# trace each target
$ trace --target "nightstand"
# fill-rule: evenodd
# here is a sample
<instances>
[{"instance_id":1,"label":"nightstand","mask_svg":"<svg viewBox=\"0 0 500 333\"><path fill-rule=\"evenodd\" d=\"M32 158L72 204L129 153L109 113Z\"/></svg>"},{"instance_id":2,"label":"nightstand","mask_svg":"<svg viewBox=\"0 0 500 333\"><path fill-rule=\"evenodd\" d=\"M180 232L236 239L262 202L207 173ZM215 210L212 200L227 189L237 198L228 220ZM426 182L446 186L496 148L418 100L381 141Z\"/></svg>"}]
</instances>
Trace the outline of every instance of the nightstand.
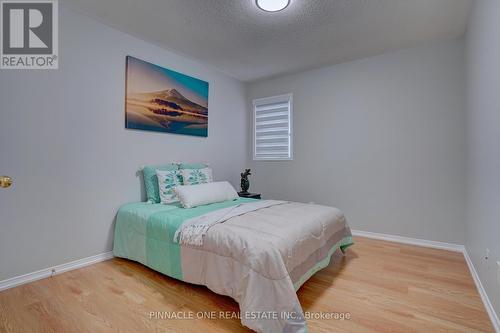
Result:
<instances>
[{"instance_id":1,"label":"nightstand","mask_svg":"<svg viewBox=\"0 0 500 333\"><path fill-rule=\"evenodd\" d=\"M261 199L261 194L259 193L254 193L246 192L248 193L238 192L239 197L249 198L256 199Z\"/></svg>"}]
</instances>

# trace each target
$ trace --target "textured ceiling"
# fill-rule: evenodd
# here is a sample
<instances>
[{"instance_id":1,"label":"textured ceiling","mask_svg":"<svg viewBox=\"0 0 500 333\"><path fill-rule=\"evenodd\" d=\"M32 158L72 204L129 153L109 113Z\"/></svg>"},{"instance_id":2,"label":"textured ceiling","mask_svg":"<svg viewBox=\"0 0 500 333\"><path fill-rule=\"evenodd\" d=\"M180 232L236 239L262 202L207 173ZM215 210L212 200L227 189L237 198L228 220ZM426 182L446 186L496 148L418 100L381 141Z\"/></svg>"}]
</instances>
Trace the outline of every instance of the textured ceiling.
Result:
<instances>
[{"instance_id":1,"label":"textured ceiling","mask_svg":"<svg viewBox=\"0 0 500 333\"><path fill-rule=\"evenodd\" d=\"M269 13L259 10L253 0L64 0L64 3L109 25L138 37L212 65L241 80L248 81L329 65L387 52L428 42L458 37L465 32L470 0L293 0L286 10L275 13Z\"/></svg>"}]
</instances>

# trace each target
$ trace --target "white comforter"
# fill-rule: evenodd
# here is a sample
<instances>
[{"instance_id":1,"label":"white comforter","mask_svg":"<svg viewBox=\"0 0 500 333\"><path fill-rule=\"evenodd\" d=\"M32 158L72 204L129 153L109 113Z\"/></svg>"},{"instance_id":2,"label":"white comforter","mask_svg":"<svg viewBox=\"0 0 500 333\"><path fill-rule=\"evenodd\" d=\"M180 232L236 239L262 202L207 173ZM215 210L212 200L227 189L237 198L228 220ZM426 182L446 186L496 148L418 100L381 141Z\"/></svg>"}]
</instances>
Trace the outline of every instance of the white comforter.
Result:
<instances>
[{"instance_id":1,"label":"white comforter","mask_svg":"<svg viewBox=\"0 0 500 333\"><path fill-rule=\"evenodd\" d=\"M296 289L316 271L328 264L331 254L340 247L351 244L351 233L343 215L337 208L317 205L274 201L268 202L262 201L252 207L237 208L220 213L213 212L211 216L202 216L192 220L179 230L178 238L182 239L181 255L183 279L188 282L205 285L217 293L230 296L240 304L242 324L258 332L307 332L306 324L301 307L296 294ZM183 230L187 236L182 237Z\"/></svg>"}]
</instances>

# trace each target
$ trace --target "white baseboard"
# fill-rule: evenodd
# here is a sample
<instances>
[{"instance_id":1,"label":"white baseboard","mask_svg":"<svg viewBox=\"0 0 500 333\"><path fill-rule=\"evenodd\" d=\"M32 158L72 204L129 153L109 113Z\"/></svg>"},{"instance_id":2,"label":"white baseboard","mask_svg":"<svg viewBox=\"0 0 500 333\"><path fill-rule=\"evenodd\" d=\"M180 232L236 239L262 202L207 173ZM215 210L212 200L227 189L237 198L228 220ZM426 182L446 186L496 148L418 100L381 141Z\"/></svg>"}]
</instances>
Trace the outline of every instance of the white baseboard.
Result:
<instances>
[{"instance_id":1,"label":"white baseboard","mask_svg":"<svg viewBox=\"0 0 500 333\"><path fill-rule=\"evenodd\" d=\"M484 305L487 311L496 332L500 333L500 321L486 292L484 288L477 272L467 251L465 247L463 253L468 266L475 283Z\"/></svg>"},{"instance_id":2,"label":"white baseboard","mask_svg":"<svg viewBox=\"0 0 500 333\"><path fill-rule=\"evenodd\" d=\"M352 235L357 236L388 241L406 244L419 246L438 249L446 250L456 252L463 252L465 249L464 245L449 243L433 241L407 237L377 233L363 231L357 230L352 230Z\"/></svg>"},{"instance_id":3,"label":"white baseboard","mask_svg":"<svg viewBox=\"0 0 500 333\"><path fill-rule=\"evenodd\" d=\"M113 258L113 253L111 252L104 253L81 259L77 260L67 263L51 267L34 272L23 275L0 281L0 291L18 286L24 284L55 275L68 271L80 268L100 262Z\"/></svg>"},{"instance_id":4,"label":"white baseboard","mask_svg":"<svg viewBox=\"0 0 500 333\"><path fill-rule=\"evenodd\" d=\"M464 245L432 241L407 237L369 232L357 230L352 230L352 235L363 237L387 241L412 245L445 250L463 253L465 259L484 305L496 332L500 333L500 321L491 303L472 262Z\"/></svg>"}]
</instances>

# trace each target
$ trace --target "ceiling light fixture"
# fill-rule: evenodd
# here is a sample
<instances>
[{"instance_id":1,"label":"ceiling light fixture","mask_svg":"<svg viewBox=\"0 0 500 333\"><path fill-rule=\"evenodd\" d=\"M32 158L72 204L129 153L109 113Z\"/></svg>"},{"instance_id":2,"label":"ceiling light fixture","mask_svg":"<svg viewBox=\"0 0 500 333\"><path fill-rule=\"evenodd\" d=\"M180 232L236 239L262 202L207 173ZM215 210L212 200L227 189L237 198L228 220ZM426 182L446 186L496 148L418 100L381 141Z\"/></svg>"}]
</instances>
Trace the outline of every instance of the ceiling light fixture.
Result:
<instances>
[{"instance_id":1,"label":"ceiling light fixture","mask_svg":"<svg viewBox=\"0 0 500 333\"><path fill-rule=\"evenodd\" d=\"M256 0L256 5L262 10L269 12L275 12L280 11L284 9L290 4L290 0Z\"/></svg>"}]
</instances>

